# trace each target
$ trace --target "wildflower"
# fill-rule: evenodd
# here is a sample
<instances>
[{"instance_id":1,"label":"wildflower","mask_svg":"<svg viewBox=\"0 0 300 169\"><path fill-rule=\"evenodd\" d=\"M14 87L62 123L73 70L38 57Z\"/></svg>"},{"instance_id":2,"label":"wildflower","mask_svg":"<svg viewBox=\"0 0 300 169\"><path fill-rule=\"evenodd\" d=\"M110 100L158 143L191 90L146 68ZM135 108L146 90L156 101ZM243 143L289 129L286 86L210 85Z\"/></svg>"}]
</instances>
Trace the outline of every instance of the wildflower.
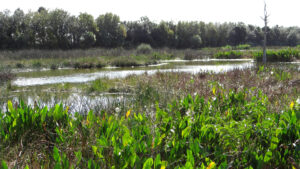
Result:
<instances>
[{"instance_id":1,"label":"wildflower","mask_svg":"<svg viewBox=\"0 0 300 169\"><path fill-rule=\"evenodd\" d=\"M208 169L212 169L216 167L216 166L215 162L211 162L207 168Z\"/></svg>"},{"instance_id":2,"label":"wildflower","mask_svg":"<svg viewBox=\"0 0 300 169\"><path fill-rule=\"evenodd\" d=\"M116 107L115 110L116 113L120 113L120 111L121 111L119 107Z\"/></svg>"}]
</instances>

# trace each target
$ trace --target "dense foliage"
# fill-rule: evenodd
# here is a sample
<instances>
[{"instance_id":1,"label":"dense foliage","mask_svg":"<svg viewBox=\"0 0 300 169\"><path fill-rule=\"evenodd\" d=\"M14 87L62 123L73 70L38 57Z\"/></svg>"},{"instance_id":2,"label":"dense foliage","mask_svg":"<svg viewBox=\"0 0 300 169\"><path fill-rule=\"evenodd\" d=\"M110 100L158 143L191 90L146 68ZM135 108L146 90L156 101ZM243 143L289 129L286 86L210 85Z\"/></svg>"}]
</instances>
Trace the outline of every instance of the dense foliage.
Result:
<instances>
[{"instance_id":1,"label":"dense foliage","mask_svg":"<svg viewBox=\"0 0 300 169\"><path fill-rule=\"evenodd\" d=\"M295 49L284 49L280 50L267 50L266 54L268 62L275 62L277 61L288 62L292 61L296 59L300 59L300 51ZM253 53L253 56L256 60L261 62L262 61L263 53L264 52L261 51Z\"/></svg>"},{"instance_id":2,"label":"dense foliage","mask_svg":"<svg viewBox=\"0 0 300 169\"><path fill-rule=\"evenodd\" d=\"M222 51L224 52L219 52L214 55L214 57L218 58L219 59L237 59L242 57L242 52L236 51Z\"/></svg>"},{"instance_id":3,"label":"dense foliage","mask_svg":"<svg viewBox=\"0 0 300 169\"><path fill-rule=\"evenodd\" d=\"M12 13L5 11L0 12L0 49L22 49L26 48L57 49L87 48L94 47L105 47L109 48L118 47L132 48L142 43L150 44L153 47L188 48L215 47L230 45L238 46L236 45L248 43L253 46L262 45L263 35L263 29L259 27L242 23L229 23L217 24L200 22L196 21L192 22L185 22L181 21L177 23L162 21L159 23L152 22L146 16L137 21L121 21L119 16L111 13L104 14L94 19L92 15L86 13L82 13L78 16L71 16L68 12L61 9L49 10L42 7L38 11L25 13L21 9L17 9ZM276 26L268 29L267 40L268 45L277 46L297 46L300 42L300 29L296 27L285 28L285 27ZM243 48L248 46L240 46Z\"/></svg>"},{"instance_id":4,"label":"dense foliage","mask_svg":"<svg viewBox=\"0 0 300 169\"><path fill-rule=\"evenodd\" d=\"M299 122L300 106L297 100L292 102L279 112L270 112L268 107L273 106L262 92L255 94L250 90L246 89L240 92L226 91L216 83L212 83L211 93L215 96L207 99L197 95L193 96L189 95L180 101L175 101L166 108L161 109L157 103L156 112L136 113L131 110L117 113L114 115L103 112L89 112L85 115L77 113L73 115L68 113L68 109L58 105L49 109L45 107L41 108L37 105L33 108L22 103L14 105L9 101L7 111L0 113L0 155L3 166L12 165L11 160L15 158L10 153L17 144L18 160L16 166L38 167L38 166L62 168L185 168L289 168L299 165L300 153L299 149L300 127ZM10 149L9 153L5 150Z\"/></svg>"}]
</instances>

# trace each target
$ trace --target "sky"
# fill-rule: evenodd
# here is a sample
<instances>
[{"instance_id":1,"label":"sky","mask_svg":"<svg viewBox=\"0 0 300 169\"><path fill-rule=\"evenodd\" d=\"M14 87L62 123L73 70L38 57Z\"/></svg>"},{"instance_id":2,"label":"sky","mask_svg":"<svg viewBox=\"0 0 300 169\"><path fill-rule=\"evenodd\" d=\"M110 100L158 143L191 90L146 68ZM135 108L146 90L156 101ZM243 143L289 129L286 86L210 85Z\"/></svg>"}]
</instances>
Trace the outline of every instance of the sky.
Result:
<instances>
[{"instance_id":1,"label":"sky","mask_svg":"<svg viewBox=\"0 0 300 169\"><path fill-rule=\"evenodd\" d=\"M36 11L41 6L51 10L58 8L63 9L74 15L78 15L82 12L86 12L93 15L95 18L102 14L109 12L119 15L122 21L131 21L138 20L143 16L147 16L152 21L159 23L161 20L178 22L179 21L200 21L217 23L230 22L242 22L259 26L263 26L264 23L260 17L263 16L264 4L264 0L0 0L0 11L4 11L6 9L13 11L18 8L22 9L26 12L30 11ZM280 26L300 26L300 0L266 0L268 13L270 14L269 21L269 26L279 25Z\"/></svg>"}]
</instances>

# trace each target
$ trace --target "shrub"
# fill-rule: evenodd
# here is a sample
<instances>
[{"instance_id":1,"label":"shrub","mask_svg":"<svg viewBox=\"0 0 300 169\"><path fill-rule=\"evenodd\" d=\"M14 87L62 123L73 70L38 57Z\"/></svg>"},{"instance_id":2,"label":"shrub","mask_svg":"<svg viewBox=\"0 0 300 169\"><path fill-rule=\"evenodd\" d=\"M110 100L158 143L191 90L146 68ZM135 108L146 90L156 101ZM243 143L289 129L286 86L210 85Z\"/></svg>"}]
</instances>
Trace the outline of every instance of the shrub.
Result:
<instances>
[{"instance_id":1,"label":"shrub","mask_svg":"<svg viewBox=\"0 0 300 169\"><path fill-rule=\"evenodd\" d=\"M236 51L222 51L224 52L219 52L214 55L215 58L222 59L234 59L241 58L242 56L242 52Z\"/></svg>"},{"instance_id":2,"label":"shrub","mask_svg":"<svg viewBox=\"0 0 300 169\"><path fill-rule=\"evenodd\" d=\"M100 79L96 79L98 80L93 81L91 85L92 86L90 86L88 91L90 92L99 91L97 92L102 92L107 90L109 86L107 83L104 83L106 82Z\"/></svg>"},{"instance_id":3,"label":"shrub","mask_svg":"<svg viewBox=\"0 0 300 169\"><path fill-rule=\"evenodd\" d=\"M21 63L17 63L16 66L18 68L24 68L24 65Z\"/></svg>"},{"instance_id":4,"label":"shrub","mask_svg":"<svg viewBox=\"0 0 300 169\"><path fill-rule=\"evenodd\" d=\"M225 50L232 50L234 48L232 46L228 45L224 46L220 49Z\"/></svg>"},{"instance_id":5,"label":"shrub","mask_svg":"<svg viewBox=\"0 0 300 169\"><path fill-rule=\"evenodd\" d=\"M51 70L54 70L58 69L58 65L54 64L53 63L50 67Z\"/></svg>"},{"instance_id":6,"label":"shrub","mask_svg":"<svg viewBox=\"0 0 300 169\"><path fill-rule=\"evenodd\" d=\"M152 52L152 48L149 44L145 44L144 43L140 44L137 48L137 54L150 54Z\"/></svg>"},{"instance_id":7,"label":"shrub","mask_svg":"<svg viewBox=\"0 0 300 169\"><path fill-rule=\"evenodd\" d=\"M96 68L100 68L99 69L104 67L106 65L104 63L100 62L98 62L95 66Z\"/></svg>"},{"instance_id":8,"label":"shrub","mask_svg":"<svg viewBox=\"0 0 300 169\"><path fill-rule=\"evenodd\" d=\"M42 66L41 62L37 61L33 62L32 66L35 68L41 68Z\"/></svg>"},{"instance_id":9,"label":"shrub","mask_svg":"<svg viewBox=\"0 0 300 169\"><path fill-rule=\"evenodd\" d=\"M140 65L137 60L130 56L126 57L128 56L120 56L122 57L118 57L112 60L111 63L112 66L121 67L127 67L136 66L140 66Z\"/></svg>"},{"instance_id":10,"label":"shrub","mask_svg":"<svg viewBox=\"0 0 300 169\"><path fill-rule=\"evenodd\" d=\"M83 63L75 62L73 66L75 69L91 69L95 67L96 66L92 63Z\"/></svg>"},{"instance_id":11,"label":"shrub","mask_svg":"<svg viewBox=\"0 0 300 169\"><path fill-rule=\"evenodd\" d=\"M235 49L239 50L243 50L250 49L251 45L247 44L243 44L236 46Z\"/></svg>"}]
</instances>

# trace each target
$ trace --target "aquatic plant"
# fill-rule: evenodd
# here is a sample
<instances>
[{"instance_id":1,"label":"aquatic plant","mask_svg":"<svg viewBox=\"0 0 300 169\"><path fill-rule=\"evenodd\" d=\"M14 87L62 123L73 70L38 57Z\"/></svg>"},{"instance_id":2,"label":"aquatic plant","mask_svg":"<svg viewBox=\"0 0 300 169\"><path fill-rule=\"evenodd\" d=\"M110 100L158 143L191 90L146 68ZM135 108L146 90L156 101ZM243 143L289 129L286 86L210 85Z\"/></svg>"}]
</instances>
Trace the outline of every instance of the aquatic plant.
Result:
<instances>
[{"instance_id":1,"label":"aquatic plant","mask_svg":"<svg viewBox=\"0 0 300 169\"><path fill-rule=\"evenodd\" d=\"M68 113L68 108L64 108L60 105L51 108L35 106L34 108L28 106L21 102L14 104L8 101L8 110L0 113L0 156L3 161L2 166L11 165L11 161L17 160L14 167L29 166L40 166L54 168L192 168L214 168L218 167L225 168L229 167L238 168L295 168L299 162L300 156L298 149L300 133L299 117L300 107L297 101L293 101L278 112L270 112L268 107L272 106L267 97L261 91L257 94L253 90L247 89L237 92L231 90L227 91L217 83L211 83L210 93L214 96L207 99L198 95L189 95L182 99L176 100L166 108L161 108L157 102L155 113L138 113L130 109L121 111L117 114L108 114L103 111L97 112L90 111L85 115L76 113L72 115ZM35 155L38 151L39 155Z\"/></svg>"}]
</instances>

